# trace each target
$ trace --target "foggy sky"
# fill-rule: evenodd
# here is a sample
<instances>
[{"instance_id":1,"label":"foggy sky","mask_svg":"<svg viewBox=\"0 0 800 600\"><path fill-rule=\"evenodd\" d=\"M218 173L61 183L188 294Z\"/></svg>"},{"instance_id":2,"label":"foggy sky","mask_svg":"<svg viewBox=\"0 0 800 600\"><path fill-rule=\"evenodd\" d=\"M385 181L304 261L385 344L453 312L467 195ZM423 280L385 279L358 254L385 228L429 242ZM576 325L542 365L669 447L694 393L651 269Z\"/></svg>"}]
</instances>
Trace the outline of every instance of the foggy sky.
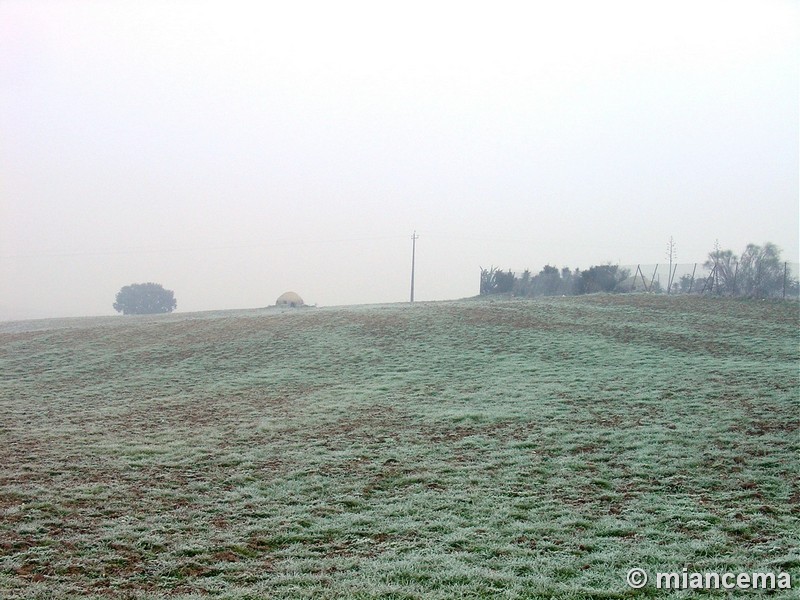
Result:
<instances>
[{"instance_id":1,"label":"foggy sky","mask_svg":"<svg viewBox=\"0 0 800 600\"><path fill-rule=\"evenodd\" d=\"M800 53L798 4L792 1L504 2L195 2L1 0L0 5L0 319L112 314L115 292L129 283L155 281L175 291L179 311L262 307L289 289L320 305L407 301L413 230L418 231L416 300L452 299L478 294L479 266L538 270L546 264L583 268L608 261L625 264L664 262L668 238L674 236L679 262L702 262L716 241L738 254L748 242L779 244L787 261L798 261L798 57Z\"/></svg>"}]
</instances>

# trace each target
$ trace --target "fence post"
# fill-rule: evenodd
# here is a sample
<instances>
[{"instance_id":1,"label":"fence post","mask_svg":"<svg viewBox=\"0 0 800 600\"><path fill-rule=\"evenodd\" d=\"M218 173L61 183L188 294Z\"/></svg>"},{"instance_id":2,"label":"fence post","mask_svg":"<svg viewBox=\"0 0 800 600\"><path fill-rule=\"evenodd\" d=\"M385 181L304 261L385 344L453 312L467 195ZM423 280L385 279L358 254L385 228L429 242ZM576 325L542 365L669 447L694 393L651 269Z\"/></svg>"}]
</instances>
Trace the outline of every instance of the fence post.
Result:
<instances>
[{"instance_id":1,"label":"fence post","mask_svg":"<svg viewBox=\"0 0 800 600\"><path fill-rule=\"evenodd\" d=\"M656 264L651 280L649 290L648 288L648 292L652 291L653 283L655 279L656 273L659 265L657 264Z\"/></svg>"},{"instance_id":2,"label":"fence post","mask_svg":"<svg viewBox=\"0 0 800 600\"><path fill-rule=\"evenodd\" d=\"M670 289L671 291L672 286L675 285L675 275L677 270L678 264L679 263L675 263L672 273L669 279L669 283Z\"/></svg>"},{"instance_id":3,"label":"fence post","mask_svg":"<svg viewBox=\"0 0 800 600\"><path fill-rule=\"evenodd\" d=\"M782 297L785 301L786 295L786 290L787 274L787 270L788 262L785 262L784 265L783 287L783 292Z\"/></svg>"},{"instance_id":4,"label":"fence post","mask_svg":"<svg viewBox=\"0 0 800 600\"><path fill-rule=\"evenodd\" d=\"M709 292L713 294L715 274L717 267L716 262L712 269L711 273L708 278L705 279L703 288L700 294L704 294L710 282L711 286Z\"/></svg>"},{"instance_id":5,"label":"fence post","mask_svg":"<svg viewBox=\"0 0 800 600\"><path fill-rule=\"evenodd\" d=\"M645 292L649 292L646 280L643 273L640 268L640 265L637 265L637 271L642 280L643 284L643 288Z\"/></svg>"}]
</instances>

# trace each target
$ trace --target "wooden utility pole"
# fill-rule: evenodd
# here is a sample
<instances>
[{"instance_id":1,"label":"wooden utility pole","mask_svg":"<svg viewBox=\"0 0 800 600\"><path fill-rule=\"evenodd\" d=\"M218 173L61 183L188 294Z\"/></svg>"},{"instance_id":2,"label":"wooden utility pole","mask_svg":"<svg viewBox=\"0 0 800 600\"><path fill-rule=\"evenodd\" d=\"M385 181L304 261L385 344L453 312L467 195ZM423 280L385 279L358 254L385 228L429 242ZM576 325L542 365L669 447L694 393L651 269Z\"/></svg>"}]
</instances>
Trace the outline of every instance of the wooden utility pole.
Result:
<instances>
[{"instance_id":1,"label":"wooden utility pole","mask_svg":"<svg viewBox=\"0 0 800 600\"><path fill-rule=\"evenodd\" d=\"M412 235L412 262L411 279L410 302L413 303L414 301L414 287L415 265L415 243L419 236L418 236L415 231Z\"/></svg>"}]
</instances>

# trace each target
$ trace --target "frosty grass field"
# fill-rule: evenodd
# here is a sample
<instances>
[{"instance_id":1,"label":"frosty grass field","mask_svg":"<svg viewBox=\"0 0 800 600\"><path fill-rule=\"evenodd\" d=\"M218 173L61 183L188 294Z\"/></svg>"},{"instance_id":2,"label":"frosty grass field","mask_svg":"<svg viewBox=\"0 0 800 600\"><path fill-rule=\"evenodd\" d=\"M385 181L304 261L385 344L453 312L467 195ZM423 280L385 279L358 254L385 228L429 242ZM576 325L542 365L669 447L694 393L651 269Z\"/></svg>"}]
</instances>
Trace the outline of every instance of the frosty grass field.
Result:
<instances>
[{"instance_id":1,"label":"frosty grass field","mask_svg":"<svg viewBox=\"0 0 800 600\"><path fill-rule=\"evenodd\" d=\"M479 300L280 311L273 309L0 324L0 598L199 598L209 594L227 598L574 598L689 597L689 593L627 589L626 570L790 571L795 589L769 597L794 597L800 584L800 327L797 304L683 297L602 295L538 300Z\"/></svg>"}]
</instances>

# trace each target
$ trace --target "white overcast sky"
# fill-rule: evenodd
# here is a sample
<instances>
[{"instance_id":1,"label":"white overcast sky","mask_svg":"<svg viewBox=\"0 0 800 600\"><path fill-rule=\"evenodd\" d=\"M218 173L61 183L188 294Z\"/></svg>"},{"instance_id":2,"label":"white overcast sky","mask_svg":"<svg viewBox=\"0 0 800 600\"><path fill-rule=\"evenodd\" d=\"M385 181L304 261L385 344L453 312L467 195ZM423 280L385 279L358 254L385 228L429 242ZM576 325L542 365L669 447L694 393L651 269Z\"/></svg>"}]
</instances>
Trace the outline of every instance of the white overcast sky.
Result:
<instances>
[{"instance_id":1,"label":"white overcast sky","mask_svg":"<svg viewBox=\"0 0 800 600\"><path fill-rule=\"evenodd\" d=\"M663 262L669 236L675 237L679 262L702 262L715 241L739 254L748 242L779 244L788 261L798 261L798 108L800 5L795 1L737 1L359 2L267 2L0 0L0 319L111 314L115 294L123 285L154 280L175 291L179 311L267 306L288 289L319 305L404 301L408 297L412 231L417 230L417 300L438 300L476 295L480 266L538 270L546 264L583 268L608 261L627 264Z\"/></svg>"}]
</instances>

